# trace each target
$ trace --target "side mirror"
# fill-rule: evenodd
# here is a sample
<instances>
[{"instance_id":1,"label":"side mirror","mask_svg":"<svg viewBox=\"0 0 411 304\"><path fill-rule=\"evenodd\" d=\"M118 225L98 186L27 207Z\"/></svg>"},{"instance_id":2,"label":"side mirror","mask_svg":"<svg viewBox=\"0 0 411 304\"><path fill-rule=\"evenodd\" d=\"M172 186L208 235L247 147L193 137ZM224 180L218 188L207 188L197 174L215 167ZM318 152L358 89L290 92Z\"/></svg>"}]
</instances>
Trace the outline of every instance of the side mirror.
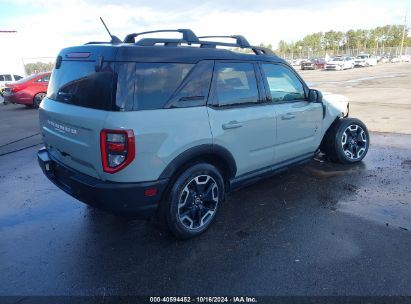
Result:
<instances>
[{"instance_id":1,"label":"side mirror","mask_svg":"<svg viewBox=\"0 0 411 304\"><path fill-rule=\"evenodd\" d=\"M309 89L308 96L309 101L312 102L317 102L321 103L323 98L323 96L321 92L317 90L313 89Z\"/></svg>"}]
</instances>

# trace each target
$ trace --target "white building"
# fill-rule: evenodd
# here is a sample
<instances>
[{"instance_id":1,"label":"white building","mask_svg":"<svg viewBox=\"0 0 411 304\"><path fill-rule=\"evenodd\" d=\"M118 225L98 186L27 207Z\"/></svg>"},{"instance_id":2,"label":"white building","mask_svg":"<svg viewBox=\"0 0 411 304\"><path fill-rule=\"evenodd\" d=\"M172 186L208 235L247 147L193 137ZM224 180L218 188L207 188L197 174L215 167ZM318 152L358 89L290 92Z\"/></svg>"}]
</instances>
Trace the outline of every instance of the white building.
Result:
<instances>
[{"instance_id":1,"label":"white building","mask_svg":"<svg viewBox=\"0 0 411 304\"><path fill-rule=\"evenodd\" d=\"M19 36L18 32L7 31L3 31L0 28L0 74L15 74L25 76L25 72L24 68L22 52L21 47L18 47L19 43L18 42Z\"/></svg>"}]
</instances>

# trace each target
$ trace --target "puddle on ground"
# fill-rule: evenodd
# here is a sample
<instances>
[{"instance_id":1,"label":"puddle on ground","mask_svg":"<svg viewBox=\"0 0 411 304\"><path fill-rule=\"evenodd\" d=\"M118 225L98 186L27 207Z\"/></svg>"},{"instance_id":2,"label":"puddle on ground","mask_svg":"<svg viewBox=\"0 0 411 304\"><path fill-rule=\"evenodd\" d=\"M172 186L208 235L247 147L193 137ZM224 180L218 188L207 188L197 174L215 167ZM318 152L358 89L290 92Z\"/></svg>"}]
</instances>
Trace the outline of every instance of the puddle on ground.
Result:
<instances>
[{"instance_id":1,"label":"puddle on ground","mask_svg":"<svg viewBox=\"0 0 411 304\"><path fill-rule=\"evenodd\" d=\"M403 135L396 137L391 135L389 145L385 144L386 135L374 133L375 141L379 145L372 145L367 156L361 163L349 165L336 164L325 160L321 156L307 164L303 169L306 174L317 180L322 185L317 190L317 199L321 206L333 211L346 213L380 223L386 226L405 231L411 231L411 163L410 150L404 148L409 146L410 137ZM398 147L395 143L396 138L401 141L402 145Z\"/></svg>"}]
</instances>

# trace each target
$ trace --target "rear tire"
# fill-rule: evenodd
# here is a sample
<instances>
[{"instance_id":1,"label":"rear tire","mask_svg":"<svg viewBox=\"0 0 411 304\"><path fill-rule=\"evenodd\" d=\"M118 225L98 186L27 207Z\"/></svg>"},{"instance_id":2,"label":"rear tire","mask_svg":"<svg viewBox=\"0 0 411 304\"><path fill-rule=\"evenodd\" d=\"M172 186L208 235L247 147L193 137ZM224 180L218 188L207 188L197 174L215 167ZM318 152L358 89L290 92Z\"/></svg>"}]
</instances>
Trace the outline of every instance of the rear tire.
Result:
<instances>
[{"instance_id":1,"label":"rear tire","mask_svg":"<svg viewBox=\"0 0 411 304\"><path fill-rule=\"evenodd\" d=\"M35 108L39 108L41 102L44 98L46 95L46 93L39 93L35 95L33 99L33 107Z\"/></svg>"},{"instance_id":2,"label":"rear tire","mask_svg":"<svg viewBox=\"0 0 411 304\"><path fill-rule=\"evenodd\" d=\"M198 163L187 169L178 176L171 188L169 195L163 203L162 212L168 227L172 234L178 238L183 239L188 239L197 236L206 231L215 219L218 209L225 196L224 181L220 173L217 168L207 163Z\"/></svg>"},{"instance_id":3,"label":"rear tire","mask_svg":"<svg viewBox=\"0 0 411 304\"><path fill-rule=\"evenodd\" d=\"M322 147L327 156L331 161L346 164L359 162L364 158L368 151L370 140L369 133L364 123L358 119L352 118L342 118L335 121L326 133L324 139Z\"/></svg>"}]
</instances>

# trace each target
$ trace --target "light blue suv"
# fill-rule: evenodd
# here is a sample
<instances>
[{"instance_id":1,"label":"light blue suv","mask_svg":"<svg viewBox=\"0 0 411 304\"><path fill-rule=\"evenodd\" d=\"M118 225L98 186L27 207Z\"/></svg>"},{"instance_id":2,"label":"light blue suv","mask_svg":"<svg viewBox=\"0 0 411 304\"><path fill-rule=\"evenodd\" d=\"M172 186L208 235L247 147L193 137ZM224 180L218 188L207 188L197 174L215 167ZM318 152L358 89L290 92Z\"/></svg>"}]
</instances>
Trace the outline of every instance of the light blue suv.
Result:
<instances>
[{"instance_id":1,"label":"light blue suv","mask_svg":"<svg viewBox=\"0 0 411 304\"><path fill-rule=\"evenodd\" d=\"M251 46L243 36L231 36L235 43L210 42L211 37L197 37L191 30L176 30L183 35L181 39L135 38L148 32L128 35L123 42L95 43L64 49L60 52L50 81L47 96L40 105L40 124L45 147L38 152L39 163L47 177L61 189L83 202L114 213L149 217L155 214L178 238L189 238L204 232L215 219L217 212L227 193L238 187L252 183L288 167L312 159L321 149L333 162L350 163L361 161L369 148L369 135L366 127L360 120L348 118L348 102L340 95L322 95L319 91L310 89L290 65L267 49ZM237 47L252 50L254 54L238 53L220 47Z\"/></svg>"}]
</instances>

